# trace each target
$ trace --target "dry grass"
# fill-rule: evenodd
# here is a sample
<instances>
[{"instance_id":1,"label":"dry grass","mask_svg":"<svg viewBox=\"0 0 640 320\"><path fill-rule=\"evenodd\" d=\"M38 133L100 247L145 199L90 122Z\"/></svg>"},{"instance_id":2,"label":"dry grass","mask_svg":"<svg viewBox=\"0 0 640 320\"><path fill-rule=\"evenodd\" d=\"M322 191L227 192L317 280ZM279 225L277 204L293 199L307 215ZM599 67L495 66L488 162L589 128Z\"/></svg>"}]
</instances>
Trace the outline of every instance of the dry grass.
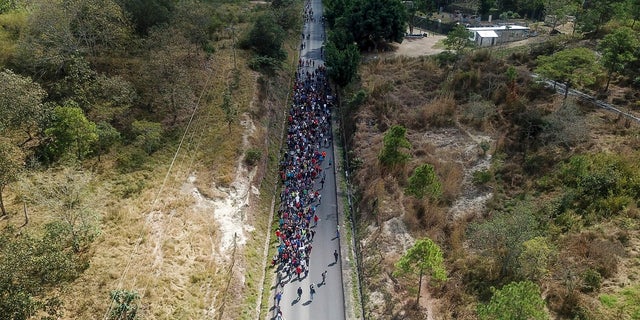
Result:
<instances>
[{"instance_id":1,"label":"dry grass","mask_svg":"<svg viewBox=\"0 0 640 320\"><path fill-rule=\"evenodd\" d=\"M159 151L149 158L144 170L128 173L115 173L114 161L116 154L103 156L101 163L86 163L95 169L94 193L99 196L94 207L102 216L101 234L92 245L90 266L77 281L62 290L65 301L65 319L101 319L109 306L109 291L120 288L141 293L141 316L147 319L198 319L215 317L223 300L220 294L225 287L230 275L227 269L229 259L219 249L219 232L209 208L197 206L192 195L184 192L183 187L189 175L193 173L197 176L196 184L205 197L217 197L214 185L228 185L235 176L236 164L242 153L242 135L245 129L237 122L227 127L220 109L221 93L226 89L233 64L231 47L227 45L212 56L212 74L208 89L210 96L204 98L164 185L165 177L177 146L177 139L174 146ZM232 96L241 113L250 111L256 85L256 74L249 70L240 67L239 85ZM261 269L262 257L249 249L247 259L239 261L253 272ZM260 229L253 235L256 244L266 232L264 219L268 216L255 214L250 217ZM30 226L36 226L47 220L42 207L31 210ZM242 303L233 308L227 308L225 314L237 319L245 307ZM230 301L242 301L241 286L230 289ZM257 128L251 144L260 146L266 131ZM243 66L247 57L238 50L238 65ZM3 223L17 224L21 217L16 215Z\"/></svg>"}]
</instances>

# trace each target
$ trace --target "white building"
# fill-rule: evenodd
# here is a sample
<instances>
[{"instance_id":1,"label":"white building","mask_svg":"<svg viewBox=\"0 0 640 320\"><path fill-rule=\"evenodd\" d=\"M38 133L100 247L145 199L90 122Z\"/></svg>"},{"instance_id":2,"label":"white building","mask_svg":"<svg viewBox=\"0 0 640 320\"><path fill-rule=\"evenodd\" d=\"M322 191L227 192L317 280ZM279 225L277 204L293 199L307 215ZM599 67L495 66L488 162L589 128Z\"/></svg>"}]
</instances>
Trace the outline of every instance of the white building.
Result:
<instances>
[{"instance_id":1,"label":"white building","mask_svg":"<svg viewBox=\"0 0 640 320\"><path fill-rule=\"evenodd\" d=\"M526 39L529 35L529 28L524 26L512 25L502 25L504 26L480 27L473 27L467 28L470 32L470 40L474 41L477 46L491 46L504 43Z\"/></svg>"}]
</instances>

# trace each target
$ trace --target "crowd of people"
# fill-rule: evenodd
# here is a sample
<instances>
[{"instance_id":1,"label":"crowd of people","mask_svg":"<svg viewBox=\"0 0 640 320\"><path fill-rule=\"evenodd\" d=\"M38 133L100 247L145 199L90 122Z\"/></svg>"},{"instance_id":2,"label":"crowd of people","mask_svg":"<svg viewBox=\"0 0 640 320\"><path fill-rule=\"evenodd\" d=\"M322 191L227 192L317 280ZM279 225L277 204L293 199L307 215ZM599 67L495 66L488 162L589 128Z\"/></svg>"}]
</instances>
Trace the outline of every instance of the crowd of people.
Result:
<instances>
[{"instance_id":1,"label":"crowd of people","mask_svg":"<svg viewBox=\"0 0 640 320\"><path fill-rule=\"evenodd\" d=\"M309 272L312 243L315 233L313 228L319 220L316 211L321 202L321 192L326 174L322 166L327 154L322 148L329 146L331 141L330 124L332 98L324 67L320 65L313 70L306 61L301 59L298 64L298 69L292 95L292 104L287 118L288 126L286 141L287 150L280 163L280 177L282 181L282 189L280 197L280 205L277 213L279 225L275 235L279 240L278 253L272 258L272 265L276 267L278 284L282 286L293 279L302 280Z\"/></svg>"},{"instance_id":2,"label":"crowd of people","mask_svg":"<svg viewBox=\"0 0 640 320\"><path fill-rule=\"evenodd\" d=\"M300 55L295 81L292 89L291 104L287 119L286 151L281 160L279 172L282 184L279 207L277 213L278 227L274 234L278 240L277 252L272 260L272 265L277 273L275 300L276 319L283 319L280 304L285 284L297 281L301 284L303 279L308 276L311 263L310 259L315 230L319 220L317 209L322 200L322 191L327 173L322 170L331 166L331 162L326 160L327 152L322 148L329 148L331 144L331 111L333 100L325 68L322 62L323 51L320 47L320 60L305 58L303 52L311 41L310 24L317 21L324 23L324 16L316 20L310 0L306 0L304 13L305 29L301 34ZM316 290L315 283L309 284L309 293L312 301ZM300 301L303 291L302 286L297 286L297 300ZM323 271L321 284L325 284L327 272Z\"/></svg>"}]
</instances>

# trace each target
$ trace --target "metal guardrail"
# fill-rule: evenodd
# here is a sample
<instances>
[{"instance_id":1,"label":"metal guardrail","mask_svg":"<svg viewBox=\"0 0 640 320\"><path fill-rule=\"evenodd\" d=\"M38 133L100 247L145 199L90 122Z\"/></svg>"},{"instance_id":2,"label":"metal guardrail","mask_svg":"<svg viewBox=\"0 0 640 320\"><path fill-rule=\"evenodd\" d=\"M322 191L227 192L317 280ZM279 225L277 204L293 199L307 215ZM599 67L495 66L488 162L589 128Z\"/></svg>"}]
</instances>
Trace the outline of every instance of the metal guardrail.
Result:
<instances>
[{"instance_id":1,"label":"metal guardrail","mask_svg":"<svg viewBox=\"0 0 640 320\"><path fill-rule=\"evenodd\" d=\"M599 100L594 97L574 89L569 89L568 95L575 96L585 101L589 102L598 107L609 111L614 112L636 122L640 123L640 118L634 115L619 109L613 105L603 101ZM555 88L556 92L564 95L566 91L566 85L562 83L556 81L545 79L536 74L531 73L531 77L535 79L539 82L543 82L546 86Z\"/></svg>"}]
</instances>

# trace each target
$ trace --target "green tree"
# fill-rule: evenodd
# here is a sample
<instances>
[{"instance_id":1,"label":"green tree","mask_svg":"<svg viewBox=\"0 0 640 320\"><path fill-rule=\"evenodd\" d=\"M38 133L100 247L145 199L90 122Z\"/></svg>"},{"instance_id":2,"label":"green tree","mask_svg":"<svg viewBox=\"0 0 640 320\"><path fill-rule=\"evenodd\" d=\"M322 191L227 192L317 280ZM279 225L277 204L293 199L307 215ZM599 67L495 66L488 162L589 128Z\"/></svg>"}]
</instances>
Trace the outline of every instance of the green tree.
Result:
<instances>
[{"instance_id":1,"label":"green tree","mask_svg":"<svg viewBox=\"0 0 640 320\"><path fill-rule=\"evenodd\" d=\"M74 56L81 54L82 47L71 29L71 16L62 1L35 0L30 7L31 12L28 17L26 28L22 31L17 47L15 62L22 74L26 72L34 78L46 80L56 79Z\"/></svg>"},{"instance_id":2,"label":"green tree","mask_svg":"<svg viewBox=\"0 0 640 320\"><path fill-rule=\"evenodd\" d=\"M404 153L399 149L404 148L408 149L412 147L406 136L406 128L399 125L393 125L385 134L383 140L383 147L378 157L379 160L383 166L392 167L406 163L410 156L409 154Z\"/></svg>"},{"instance_id":3,"label":"green tree","mask_svg":"<svg viewBox=\"0 0 640 320\"><path fill-rule=\"evenodd\" d=\"M545 237L535 237L522 243L523 248L518 259L520 268L518 269L524 278L534 281L538 281L547 275L549 271L548 267L555 257L556 251Z\"/></svg>"},{"instance_id":4,"label":"green tree","mask_svg":"<svg viewBox=\"0 0 640 320\"><path fill-rule=\"evenodd\" d=\"M367 48L371 46L376 50L381 42L402 42L406 30L407 20L407 15L405 7L400 0L353 0L349 13L345 13L350 23L348 28L361 49Z\"/></svg>"},{"instance_id":5,"label":"green tree","mask_svg":"<svg viewBox=\"0 0 640 320\"><path fill-rule=\"evenodd\" d=\"M599 72L599 66L596 62L596 57L594 52L587 48L579 47L580 48L568 49L557 52L550 56L541 56L537 58L538 65L535 72L546 78L565 84L565 94L564 96L565 102L569 91L575 84L589 85L594 83Z\"/></svg>"},{"instance_id":6,"label":"green tree","mask_svg":"<svg viewBox=\"0 0 640 320\"><path fill-rule=\"evenodd\" d=\"M479 306L478 313L480 319L493 320L545 320L550 318L544 309L545 303L541 297L540 288L534 283L527 280L522 282L513 282L495 291L493 296L488 304Z\"/></svg>"},{"instance_id":7,"label":"green tree","mask_svg":"<svg viewBox=\"0 0 640 320\"><path fill-rule=\"evenodd\" d=\"M3 194L5 187L18 180L18 175L22 167L24 162L21 150L14 145L4 140L0 140L0 212L2 217L7 214L5 208Z\"/></svg>"},{"instance_id":8,"label":"green tree","mask_svg":"<svg viewBox=\"0 0 640 320\"><path fill-rule=\"evenodd\" d=\"M141 65L143 76L137 78L136 86L140 91L141 103L149 105L166 129L174 129L189 119L198 101L197 93L203 89L206 80L204 75L207 71L201 66L206 64L205 56L198 54L200 47L186 39L179 30L159 28L155 28L149 32L148 40L153 46L148 54L148 60Z\"/></svg>"},{"instance_id":9,"label":"green tree","mask_svg":"<svg viewBox=\"0 0 640 320\"><path fill-rule=\"evenodd\" d=\"M471 33L464 26L459 24L454 27L447 35L446 39L443 40L443 43L448 50L455 51L458 55L463 53L467 48L472 48L474 44L469 38Z\"/></svg>"},{"instance_id":10,"label":"green tree","mask_svg":"<svg viewBox=\"0 0 640 320\"><path fill-rule=\"evenodd\" d=\"M70 28L71 32L85 52L90 56L94 57L102 53L120 51L129 42L132 32L131 27L123 9L113 0L69 0L65 2L65 8L70 17Z\"/></svg>"},{"instance_id":11,"label":"green tree","mask_svg":"<svg viewBox=\"0 0 640 320\"><path fill-rule=\"evenodd\" d=\"M109 320L133 320L138 319L137 315L138 309L138 304L140 299L140 295L134 291L122 290L115 290L110 292L110 297L115 307L112 307L109 317Z\"/></svg>"},{"instance_id":12,"label":"green tree","mask_svg":"<svg viewBox=\"0 0 640 320\"><path fill-rule=\"evenodd\" d=\"M41 125L48 113L48 108L42 102L46 95L46 93L38 84L33 82L30 78L16 74L9 70L2 70L0 73L0 133L6 133L7 130L19 130L23 132L27 135L27 140L21 143L23 144L32 139L34 134L39 131Z\"/></svg>"},{"instance_id":13,"label":"green tree","mask_svg":"<svg viewBox=\"0 0 640 320\"><path fill-rule=\"evenodd\" d=\"M591 32L598 33L603 25L610 21L619 12L618 8L625 0L593 0L589 1L583 1L582 12L577 17L576 24L582 32L587 33Z\"/></svg>"},{"instance_id":14,"label":"green tree","mask_svg":"<svg viewBox=\"0 0 640 320\"><path fill-rule=\"evenodd\" d=\"M59 312L61 305L60 299L50 291L62 284L72 282L89 265L67 248L64 238L60 237L58 229L49 224L44 227L41 236L36 236L24 230L18 231L12 228L4 228L0 233L0 288L0 313L4 319L23 320L29 319L39 313L45 314L52 318L61 318Z\"/></svg>"},{"instance_id":15,"label":"green tree","mask_svg":"<svg viewBox=\"0 0 640 320\"><path fill-rule=\"evenodd\" d=\"M232 102L231 98L231 94L229 90L225 90L223 97L223 101L221 105L221 109L222 109L225 115L225 121L228 125L229 132L231 132L231 126L233 122L237 120L239 113L237 106Z\"/></svg>"},{"instance_id":16,"label":"green tree","mask_svg":"<svg viewBox=\"0 0 640 320\"><path fill-rule=\"evenodd\" d=\"M160 26L169 22L172 17L175 6L175 2L171 0L119 0L120 4L128 13L135 27L135 31L140 35L145 36L149 33L150 29L155 26Z\"/></svg>"},{"instance_id":17,"label":"green tree","mask_svg":"<svg viewBox=\"0 0 640 320\"><path fill-rule=\"evenodd\" d=\"M77 106L74 102L70 101L63 106L54 107L51 126L44 131L46 135L51 141L46 145L50 155L56 158L60 157L66 154L75 154L77 159L82 159L91 152L91 148L98 139L98 134L96 124L88 120L85 116L81 108Z\"/></svg>"},{"instance_id":18,"label":"green tree","mask_svg":"<svg viewBox=\"0 0 640 320\"><path fill-rule=\"evenodd\" d=\"M286 57L286 53L282 48L286 34L282 27L277 22L274 15L269 12L259 15L253 26L240 44L243 47L252 49L257 55L269 57L281 61Z\"/></svg>"},{"instance_id":19,"label":"green tree","mask_svg":"<svg viewBox=\"0 0 640 320\"><path fill-rule=\"evenodd\" d=\"M509 204L509 208L502 211L493 212L490 218L485 221L473 223L469 227L469 243L471 247L479 250L482 255L491 259L499 266L500 270L499 278L503 279L507 279L518 274L518 259L523 249L523 243L539 235L540 231L539 224L534 214L534 209L532 204L528 202L520 202L522 203Z\"/></svg>"},{"instance_id":20,"label":"green tree","mask_svg":"<svg viewBox=\"0 0 640 320\"><path fill-rule=\"evenodd\" d=\"M640 0L631 0L628 2L629 8L625 11L630 14L631 18L633 21L631 27L633 30L635 26L635 25L638 20L640 20Z\"/></svg>"},{"instance_id":21,"label":"green tree","mask_svg":"<svg viewBox=\"0 0 640 320\"><path fill-rule=\"evenodd\" d=\"M347 45L345 49L343 50L338 49L333 42L329 42L326 47L326 61L327 71L330 78L336 82L339 86L344 87L350 83L355 77L357 73L360 60L360 53L356 45L352 44Z\"/></svg>"},{"instance_id":22,"label":"green tree","mask_svg":"<svg viewBox=\"0 0 640 320\"><path fill-rule=\"evenodd\" d=\"M433 280L440 281L446 281L447 278L442 251L438 245L429 238L424 238L419 240L410 248L406 252L395 265L395 270L394 274L399 276L410 274L419 276L418 292L416 302L418 303L420 296L423 275L428 274Z\"/></svg>"},{"instance_id":23,"label":"green tree","mask_svg":"<svg viewBox=\"0 0 640 320\"><path fill-rule=\"evenodd\" d=\"M95 144L95 149L98 155L98 161L100 161L100 156L103 154L108 152L113 145L120 141L121 137L120 132L110 124L106 122L102 121L97 124L97 132L98 138Z\"/></svg>"},{"instance_id":24,"label":"green tree","mask_svg":"<svg viewBox=\"0 0 640 320\"><path fill-rule=\"evenodd\" d=\"M415 169L413 173L409 178L408 185L405 190L406 194L415 196L419 199L421 199L428 195L431 199L437 199L442 193L442 186L435 171L433 166L429 164L423 164Z\"/></svg>"},{"instance_id":25,"label":"green tree","mask_svg":"<svg viewBox=\"0 0 640 320\"><path fill-rule=\"evenodd\" d=\"M630 62L631 63L638 59L637 55L640 49L640 40L637 33L631 29L626 27L621 27L616 29L610 34L606 35L599 44L598 48L602 55L600 60L603 66L607 71L607 82L604 90L607 91L611 80L612 74L617 73L622 73Z\"/></svg>"},{"instance_id":26,"label":"green tree","mask_svg":"<svg viewBox=\"0 0 640 320\"><path fill-rule=\"evenodd\" d=\"M146 154L151 154L156 151L160 147L162 139L163 132L162 125L159 123L142 120L137 120L132 123L132 130L136 137L135 144L142 149L148 153Z\"/></svg>"}]
</instances>

